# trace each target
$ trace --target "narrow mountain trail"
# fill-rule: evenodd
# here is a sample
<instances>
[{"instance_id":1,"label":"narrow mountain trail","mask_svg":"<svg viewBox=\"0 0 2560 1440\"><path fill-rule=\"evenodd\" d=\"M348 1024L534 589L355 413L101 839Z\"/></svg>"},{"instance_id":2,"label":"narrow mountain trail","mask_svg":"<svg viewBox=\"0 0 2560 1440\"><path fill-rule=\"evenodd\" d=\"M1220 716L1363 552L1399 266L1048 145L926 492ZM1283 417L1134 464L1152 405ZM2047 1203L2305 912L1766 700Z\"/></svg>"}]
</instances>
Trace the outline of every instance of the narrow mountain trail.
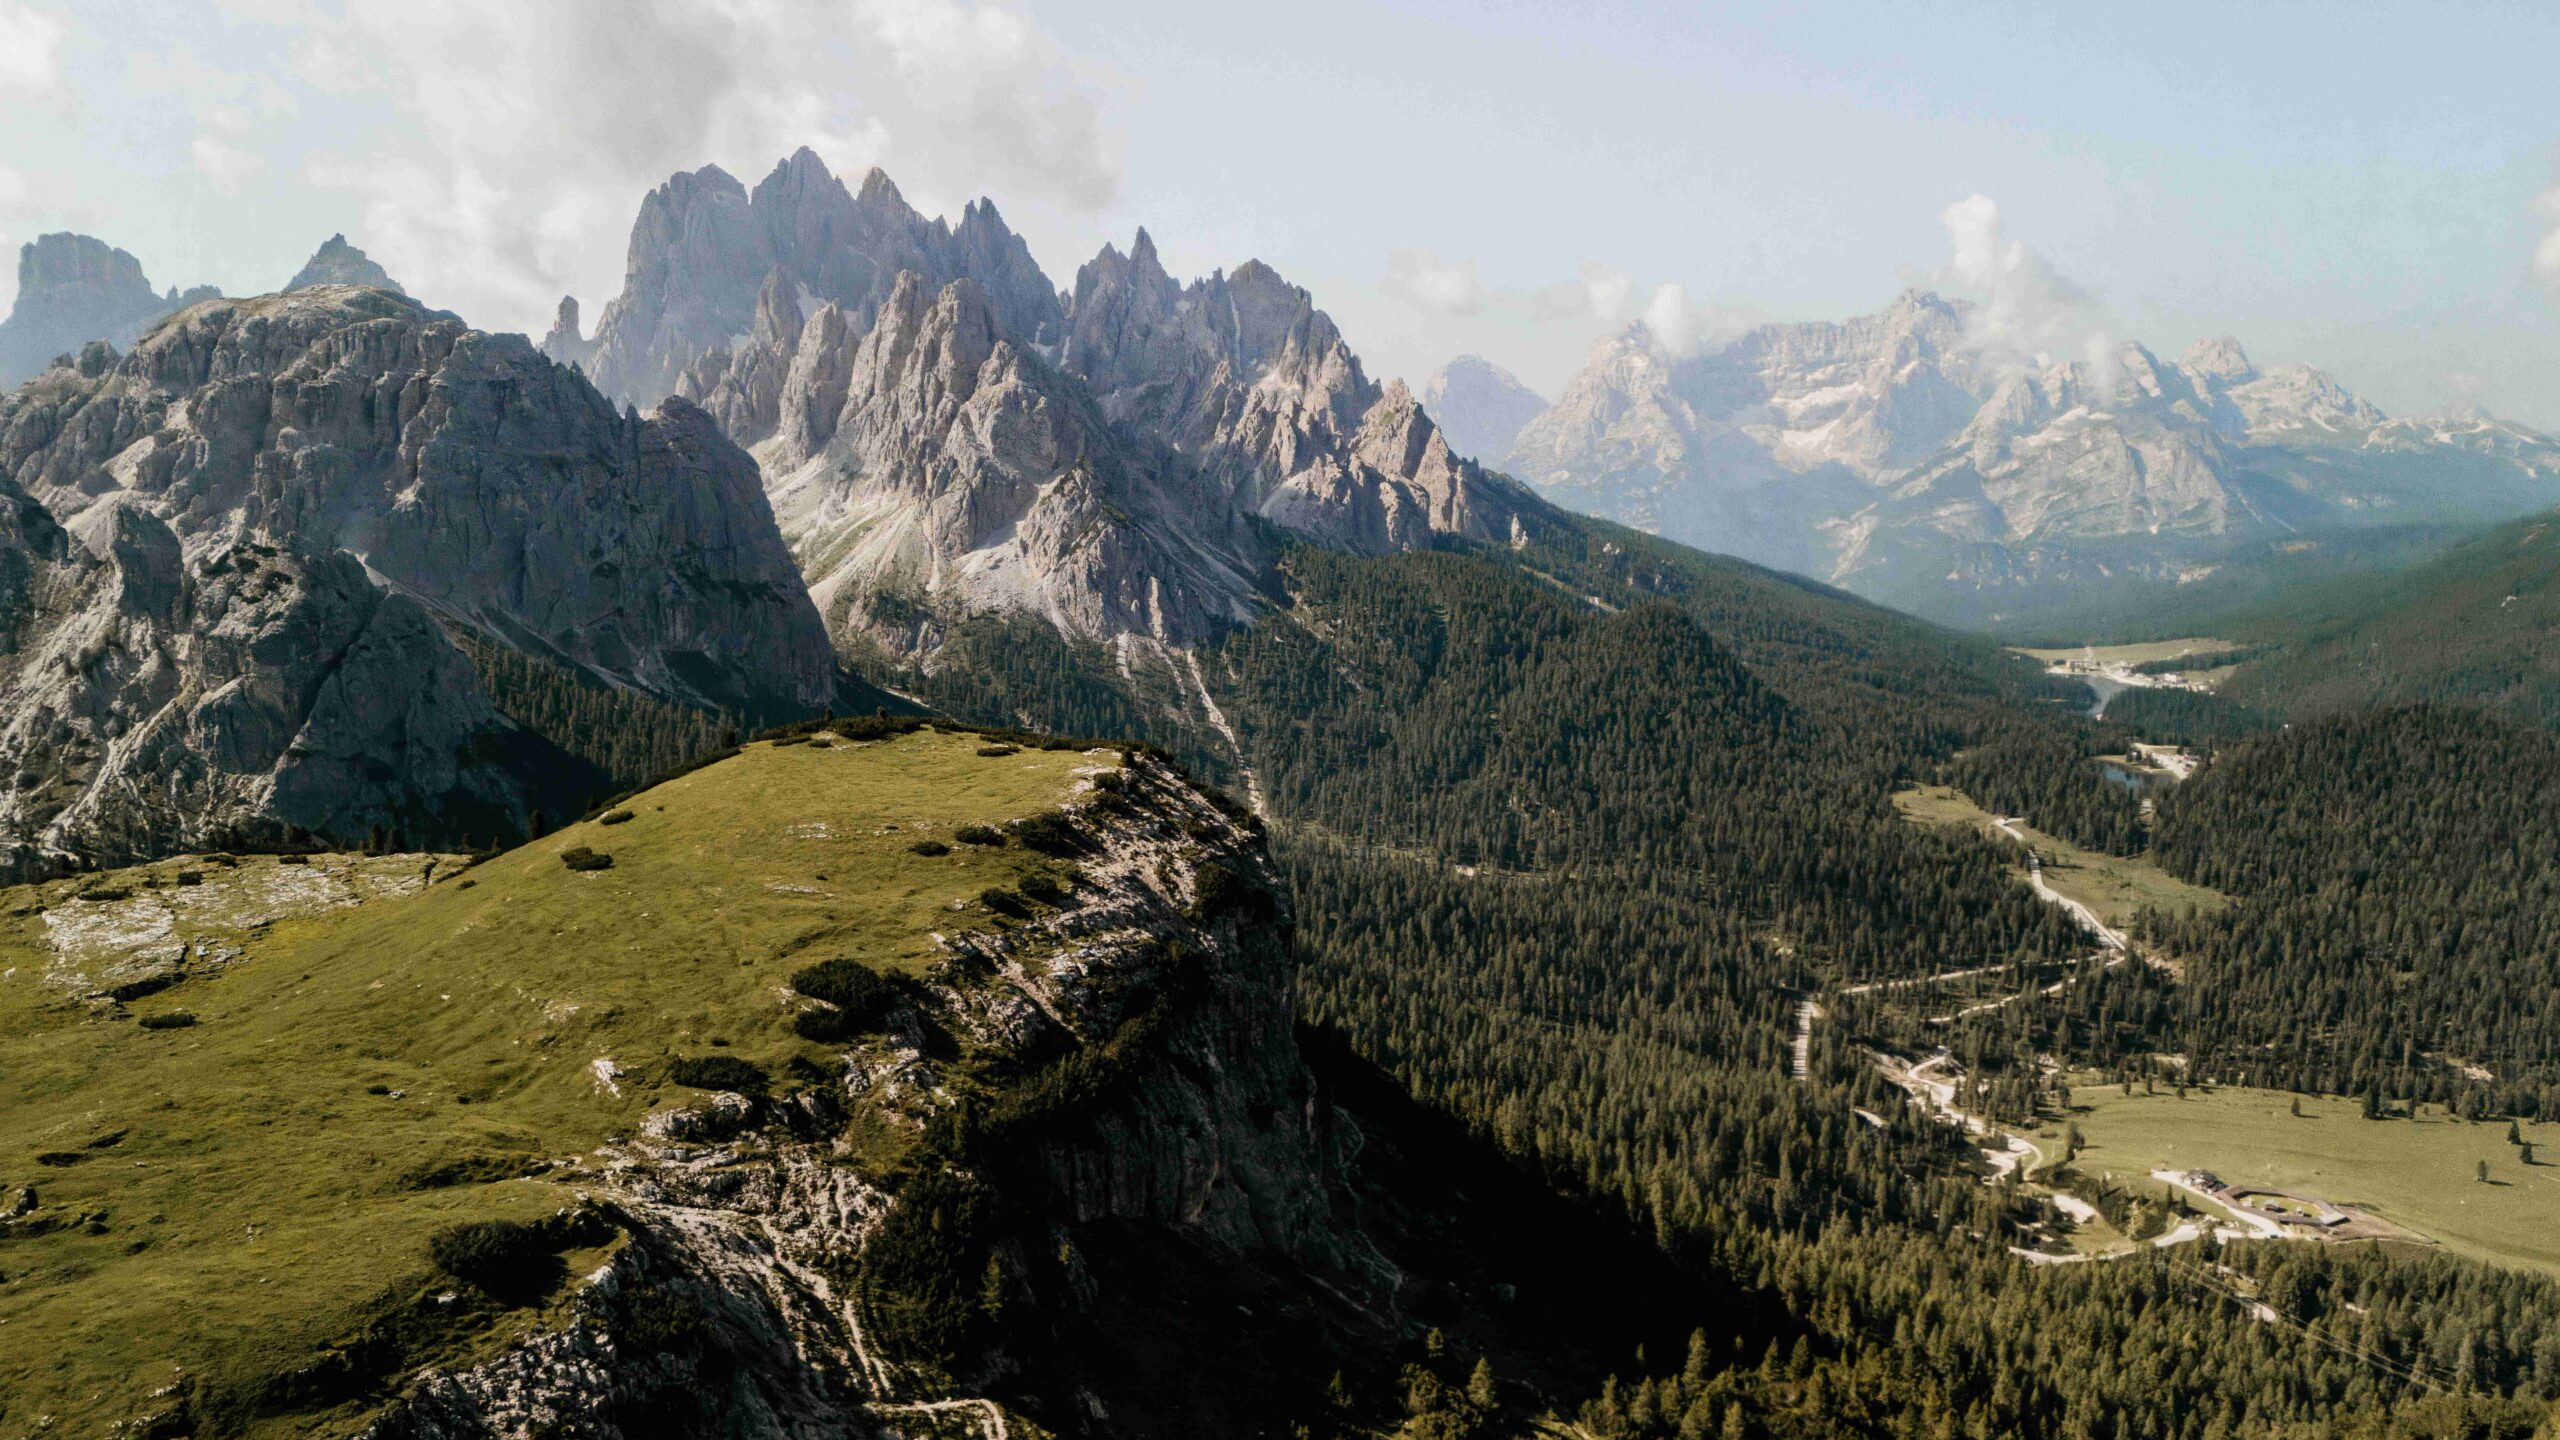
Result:
<instances>
[{"instance_id":1,"label":"narrow mountain trail","mask_svg":"<svg viewBox=\"0 0 2560 1440\"><path fill-rule=\"evenodd\" d=\"M978 1398L958 1398L927 1401L897 1402L873 1402L864 1408L875 1418L892 1419L900 1415L940 1416L964 1411L973 1413L982 1440L1009 1440L1009 1431L1002 1409L991 1401Z\"/></svg>"}]
</instances>

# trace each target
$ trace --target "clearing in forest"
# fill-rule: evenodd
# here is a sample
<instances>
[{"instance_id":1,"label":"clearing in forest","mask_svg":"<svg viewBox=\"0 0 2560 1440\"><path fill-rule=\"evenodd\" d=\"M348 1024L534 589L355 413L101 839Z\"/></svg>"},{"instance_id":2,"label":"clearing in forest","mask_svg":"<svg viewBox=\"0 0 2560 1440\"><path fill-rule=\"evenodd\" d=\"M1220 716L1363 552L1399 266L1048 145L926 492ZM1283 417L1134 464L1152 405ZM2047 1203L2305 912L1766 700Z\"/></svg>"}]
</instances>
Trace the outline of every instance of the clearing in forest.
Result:
<instances>
[{"instance_id":1,"label":"clearing in forest","mask_svg":"<svg viewBox=\"0 0 2560 1440\"><path fill-rule=\"evenodd\" d=\"M2465 1122L2430 1107L2418 1117L2364 1120L2357 1099L2300 1097L2302 1116L2290 1114L2296 1096L2283 1092L2235 1087L2124 1095L2119 1088L2091 1081L2074 1085L2071 1118L2085 1137L2075 1168L2086 1175L2139 1184L2154 1170L2207 1170L2234 1187L2261 1186L2370 1212L2473 1258L2560 1275L2560 1124L2523 1124L2518 1128L2542 1163L2523 1165L2504 1119ZM2488 1182L2476 1178L2481 1162L2488 1163Z\"/></svg>"}]
</instances>

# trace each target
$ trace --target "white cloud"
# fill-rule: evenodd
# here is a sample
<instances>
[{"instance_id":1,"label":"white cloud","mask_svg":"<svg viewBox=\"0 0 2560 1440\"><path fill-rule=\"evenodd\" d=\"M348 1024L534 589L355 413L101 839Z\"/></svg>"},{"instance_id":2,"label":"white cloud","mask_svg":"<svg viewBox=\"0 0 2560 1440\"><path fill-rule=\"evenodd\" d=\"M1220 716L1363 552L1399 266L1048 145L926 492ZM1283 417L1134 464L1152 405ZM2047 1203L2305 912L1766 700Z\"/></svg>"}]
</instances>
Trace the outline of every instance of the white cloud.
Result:
<instances>
[{"instance_id":1,"label":"white cloud","mask_svg":"<svg viewBox=\"0 0 2560 1440\"><path fill-rule=\"evenodd\" d=\"M56 52L65 29L58 19L12 0L0 0L0 91L21 90L41 93L53 89L60 79Z\"/></svg>"},{"instance_id":2,"label":"white cloud","mask_svg":"<svg viewBox=\"0 0 2560 1440\"><path fill-rule=\"evenodd\" d=\"M191 143L189 152L192 163L216 188L229 195L237 195L245 184L264 169L263 159L233 143L223 135L208 131L197 134Z\"/></svg>"},{"instance_id":3,"label":"white cloud","mask_svg":"<svg viewBox=\"0 0 2560 1440\"><path fill-rule=\"evenodd\" d=\"M1738 309L1699 302L1679 281L1664 281L1647 288L1622 269L1596 261L1583 261L1576 280L1546 287L1536 294L1532 310L1541 320L1585 316L1615 330L1639 324L1655 347L1670 356L1682 359L1733 339L1751 324L1749 315Z\"/></svg>"},{"instance_id":4,"label":"white cloud","mask_svg":"<svg viewBox=\"0 0 2560 1440\"><path fill-rule=\"evenodd\" d=\"M1944 286L1978 302L1968 322L1969 338L1984 351L2043 366L2059 359L2080 359L2102 370L2114 364L2115 344L2101 306L2022 243L2008 237L1998 204L1985 195L1976 194L1948 206L1940 215L1950 242L1950 260L1941 278Z\"/></svg>"},{"instance_id":5,"label":"white cloud","mask_svg":"<svg viewBox=\"0 0 2560 1440\"><path fill-rule=\"evenodd\" d=\"M1381 288L1389 296L1426 311L1445 316L1471 316L1482 312L1486 296L1473 261L1451 263L1426 250L1403 249L1392 252Z\"/></svg>"},{"instance_id":6,"label":"white cloud","mask_svg":"<svg viewBox=\"0 0 2560 1440\"><path fill-rule=\"evenodd\" d=\"M219 104L207 106L201 118L204 126L190 144L190 157L197 170L225 194L238 195L246 183L264 170L266 161L237 142L249 133L250 124L246 116L233 106Z\"/></svg>"},{"instance_id":7,"label":"white cloud","mask_svg":"<svg viewBox=\"0 0 2560 1440\"><path fill-rule=\"evenodd\" d=\"M519 0L351 0L328 10L284 0L224 0L239 16L296 27L291 69L300 85L389 112L361 141L307 162L309 180L353 192L362 206L353 237L416 293L485 325L539 330L561 293L584 288L592 316L614 280L640 198L672 173L718 162L751 187L773 163L806 144L851 184L871 165L885 166L921 209L950 211L981 192L1089 216L1115 200L1120 184L1094 84L1009 0L577 0L526 6Z\"/></svg>"},{"instance_id":8,"label":"white cloud","mask_svg":"<svg viewBox=\"0 0 2560 1440\"><path fill-rule=\"evenodd\" d=\"M24 177L16 170L4 164L0 164L0 205L9 205L21 200L28 194Z\"/></svg>"},{"instance_id":9,"label":"white cloud","mask_svg":"<svg viewBox=\"0 0 2560 1440\"><path fill-rule=\"evenodd\" d=\"M2554 185L2537 197L2535 208L2549 228L2539 241L2533 254L2532 267L2534 275L2543 282L2560 290L2560 185Z\"/></svg>"}]
</instances>

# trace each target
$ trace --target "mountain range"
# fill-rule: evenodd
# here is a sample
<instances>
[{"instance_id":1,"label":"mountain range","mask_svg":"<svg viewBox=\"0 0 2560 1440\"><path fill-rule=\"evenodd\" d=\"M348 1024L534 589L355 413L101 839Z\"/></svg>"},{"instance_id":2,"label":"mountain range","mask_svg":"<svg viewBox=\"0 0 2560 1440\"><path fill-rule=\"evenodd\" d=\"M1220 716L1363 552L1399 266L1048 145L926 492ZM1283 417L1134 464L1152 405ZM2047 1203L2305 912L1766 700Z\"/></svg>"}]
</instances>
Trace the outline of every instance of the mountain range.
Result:
<instances>
[{"instance_id":1,"label":"mountain range","mask_svg":"<svg viewBox=\"0 0 2560 1440\"><path fill-rule=\"evenodd\" d=\"M1887 603L1956 624L2018 624L2098 596L2117 606L2200 581L2253 541L2307 547L2367 529L2498 520L2560 500L2560 440L2469 410L2427 419L2391 419L2320 371L2299 364L2261 371L2233 339L2200 342L2173 364L2129 341L2094 359L2041 364L1985 342L1969 305L1915 289L1880 313L1843 322L1766 325L1697 355L1668 355L1639 325L1597 344L1566 391L1488 455L1563 505L1826 580ZM1434 382L1456 389L1484 384L1472 360Z\"/></svg>"},{"instance_id":2,"label":"mountain range","mask_svg":"<svg viewBox=\"0 0 2560 1440\"><path fill-rule=\"evenodd\" d=\"M1618 336L1552 407L1491 366L1454 367L1424 394L1372 376L1313 297L1258 260L1181 281L1143 229L1053 285L988 202L927 220L878 171L849 186L804 150L750 189L715 168L676 175L640 202L623 285L588 335L570 298L539 345L427 307L337 237L278 295L198 301L63 352L0 402L0 1063L22 1094L0 1120L0 1433L421 1439L1244 1434L1282 1438L2529 1435L2560 1398L2560 1313L2533 1146L2556 1144L2560 741L2497 716L2416 702L2329 715L2212 714L2186 778L2136 762L2193 712L2098 723L2079 679L1795 572L2000 606L2393 517L2529 504L2549 442L2485 418L2393 422L2312 371L2259 372L2235 344L2038 367L1986 350L1965 306L1919 292L1848 324L1767 327L1698 357ZM2143 1180L2141 1123L2175 1133L2181 1167L2310 1155L2324 1190L2432 1157L2392 1198L2391 1245L2244 1237L2248 1206ZM2464 609L2523 595L2483 659L2374 689L2424 703L2540 662L2547 533L2522 527L2453 573ZM2361 611L2315 659L2346 669L2433 639ZM1778 569L1646 533L1678 516L1765 544ZM1466 452L1548 456L1525 486Z\"/></svg>"},{"instance_id":3,"label":"mountain range","mask_svg":"<svg viewBox=\"0 0 2560 1440\"><path fill-rule=\"evenodd\" d=\"M1183 285L1170 277L1143 229L1127 253L1107 245L1064 291L1053 288L989 202L972 203L957 228L919 216L877 170L850 190L804 149L749 191L716 168L678 176L648 196L635 223L625 287L586 339L567 300L548 352L581 365L607 393L641 401L662 387L699 405L759 459L775 509L831 629L849 650L930 651L957 616L998 612L1033 614L1078 639L1189 644L1252 616L1282 536L1382 554L1447 538L1505 539L1553 513L1521 487L1460 457L1404 385L1375 383L1311 296L1257 261Z\"/></svg>"}]
</instances>

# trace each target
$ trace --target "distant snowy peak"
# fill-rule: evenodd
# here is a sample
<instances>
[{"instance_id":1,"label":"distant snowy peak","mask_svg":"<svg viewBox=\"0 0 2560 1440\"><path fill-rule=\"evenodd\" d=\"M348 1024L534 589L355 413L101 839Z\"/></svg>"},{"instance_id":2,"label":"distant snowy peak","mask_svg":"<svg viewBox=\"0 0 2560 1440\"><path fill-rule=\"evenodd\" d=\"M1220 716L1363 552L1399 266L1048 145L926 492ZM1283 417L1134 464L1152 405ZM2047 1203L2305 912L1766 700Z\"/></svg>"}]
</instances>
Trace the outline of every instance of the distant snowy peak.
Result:
<instances>
[{"instance_id":1,"label":"distant snowy peak","mask_svg":"<svg viewBox=\"0 0 2560 1440\"><path fill-rule=\"evenodd\" d=\"M2367 450L2412 453L2446 449L2457 450L2506 463L2533 477L2560 479L2560 439L2515 422L2489 415L2474 405L2459 404L2438 415L2387 420L2375 426L2362 441Z\"/></svg>"},{"instance_id":2,"label":"distant snowy peak","mask_svg":"<svg viewBox=\"0 0 2560 1440\"><path fill-rule=\"evenodd\" d=\"M2260 440L2358 440L2387 418L2381 410L2341 386L2331 375L2307 365L2283 365L2221 390L2244 414L2251 437Z\"/></svg>"}]
</instances>

